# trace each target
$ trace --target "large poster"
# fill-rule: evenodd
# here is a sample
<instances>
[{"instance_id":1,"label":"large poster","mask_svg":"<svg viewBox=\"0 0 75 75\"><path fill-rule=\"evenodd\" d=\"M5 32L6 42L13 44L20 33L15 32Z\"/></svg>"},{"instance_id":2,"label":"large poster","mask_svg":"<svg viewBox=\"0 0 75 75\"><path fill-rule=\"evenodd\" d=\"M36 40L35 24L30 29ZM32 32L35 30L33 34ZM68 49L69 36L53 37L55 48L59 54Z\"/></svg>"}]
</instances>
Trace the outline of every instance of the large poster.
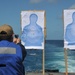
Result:
<instances>
[{"instance_id":1,"label":"large poster","mask_svg":"<svg viewBox=\"0 0 75 75\"><path fill-rule=\"evenodd\" d=\"M21 14L21 26L22 30L21 41L23 45L24 45L26 49L44 49L44 28L45 24L44 26L45 22L45 11L22 11Z\"/></svg>"},{"instance_id":2,"label":"large poster","mask_svg":"<svg viewBox=\"0 0 75 75\"><path fill-rule=\"evenodd\" d=\"M66 10L64 10L64 48L73 49L75 49L75 10L73 9L68 10L70 9Z\"/></svg>"}]
</instances>

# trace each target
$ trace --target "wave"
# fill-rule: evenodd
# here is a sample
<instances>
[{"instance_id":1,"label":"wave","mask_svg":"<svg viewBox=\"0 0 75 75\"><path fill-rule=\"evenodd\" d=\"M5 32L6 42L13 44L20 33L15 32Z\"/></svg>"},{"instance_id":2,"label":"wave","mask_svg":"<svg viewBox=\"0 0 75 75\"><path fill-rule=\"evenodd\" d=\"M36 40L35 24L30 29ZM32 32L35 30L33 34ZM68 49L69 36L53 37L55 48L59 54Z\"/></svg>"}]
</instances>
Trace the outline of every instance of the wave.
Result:
<instances>
[{"instance_id":1,"label":"wave","mask_svg":"<svg viewBox=\"0 0 75 75\"><path fill-rule=\"evenodd\" d=\"M48 69L58 69L60 73L61 72L65 72L65 66L66 68L65 63L64 51L63 44L63 40L46 40L45 47L45 68ZM38 71L42 70L42 50L27 50L27 56L24 62L25 67L26 71L31 71L40 70ZM68 50L67 52L68 62L68 71L70 72L74 72L75 70L74 66L75 66L74 64L75 60L75 51Z\"/></svg>"}]
</instances>

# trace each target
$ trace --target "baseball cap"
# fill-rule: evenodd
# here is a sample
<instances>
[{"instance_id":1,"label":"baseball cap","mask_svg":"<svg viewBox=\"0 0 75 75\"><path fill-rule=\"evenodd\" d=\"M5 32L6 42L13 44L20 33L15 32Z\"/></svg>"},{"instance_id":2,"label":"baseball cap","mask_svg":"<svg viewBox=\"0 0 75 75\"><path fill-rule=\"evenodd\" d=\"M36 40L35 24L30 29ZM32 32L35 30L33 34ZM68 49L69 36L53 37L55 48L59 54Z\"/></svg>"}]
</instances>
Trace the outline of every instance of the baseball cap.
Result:
<instances>
[{"instance_id":1,"label":"baseball cap","mask_svg":"<svg viewBox=\"0 0 75 75\"><path fill-rule=\"evenodd\" d=\"M9 25L5 24L1 26L0 27L0 35L5 34L1 32L4 32L8 35L12 35L14 33L12 27Z\"/></svg>"}]
</instances>

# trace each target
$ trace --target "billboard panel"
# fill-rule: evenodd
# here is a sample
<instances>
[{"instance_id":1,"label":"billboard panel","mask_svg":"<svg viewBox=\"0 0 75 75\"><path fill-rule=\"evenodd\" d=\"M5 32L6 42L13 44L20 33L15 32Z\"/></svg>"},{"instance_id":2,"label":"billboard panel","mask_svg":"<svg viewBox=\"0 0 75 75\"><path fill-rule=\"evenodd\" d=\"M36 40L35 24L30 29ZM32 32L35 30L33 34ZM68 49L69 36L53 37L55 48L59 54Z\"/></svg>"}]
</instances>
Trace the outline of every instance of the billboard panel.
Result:
<instances>
[{"instance_id":1,"label":"billboard panel","mask_svg":"<svg viewBox=\"0 0 75 75\"><path fill-rule=\"evenodd\" d=\"M73 9L68 10L70 9L66 10L64 10L64 48L73 49L75 49L75 10Z\"/></svg>"},{"instance_id":2,"label":"billboard panel","mask_svg":"<svg viewBox=\"0 0 75 75\"><path fill-rule=\"evenodd\" d=\"M44 34L45 20L45 11L22 11L21 14L21 27L22 31L21 40L22 44L24 45L26 49L44 49Z\"/></svg>"}]
</instances>

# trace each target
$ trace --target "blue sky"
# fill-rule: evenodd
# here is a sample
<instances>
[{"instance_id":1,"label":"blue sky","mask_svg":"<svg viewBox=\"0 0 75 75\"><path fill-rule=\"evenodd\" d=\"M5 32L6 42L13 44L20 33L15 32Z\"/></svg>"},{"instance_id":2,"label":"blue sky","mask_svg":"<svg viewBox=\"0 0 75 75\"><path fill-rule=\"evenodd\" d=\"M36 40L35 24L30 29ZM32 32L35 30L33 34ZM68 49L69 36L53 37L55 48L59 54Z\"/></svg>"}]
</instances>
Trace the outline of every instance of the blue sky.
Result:
<instances>
[{"instance_id":1,"label":"blue sky","mask_svg":"<svg viewBox=\"0 0 75 75\"><path fill-rule=\"evenodd\" d=\"M65 9L69 9L73 8L74 10L75 6L75 0L0 0L0 25L4 24L8 24L12 26L14 30L15 34L17 34L21 35L21 22L20 24L21 20L20 17L21 11L30 10L45 10L46 12L46 34L47 32L46 36L47 35L46 39L51 40L63 40L64 35L63 26L64 28L62 14L63 14L63 10Z\"/></svg>"}]
</instances>

